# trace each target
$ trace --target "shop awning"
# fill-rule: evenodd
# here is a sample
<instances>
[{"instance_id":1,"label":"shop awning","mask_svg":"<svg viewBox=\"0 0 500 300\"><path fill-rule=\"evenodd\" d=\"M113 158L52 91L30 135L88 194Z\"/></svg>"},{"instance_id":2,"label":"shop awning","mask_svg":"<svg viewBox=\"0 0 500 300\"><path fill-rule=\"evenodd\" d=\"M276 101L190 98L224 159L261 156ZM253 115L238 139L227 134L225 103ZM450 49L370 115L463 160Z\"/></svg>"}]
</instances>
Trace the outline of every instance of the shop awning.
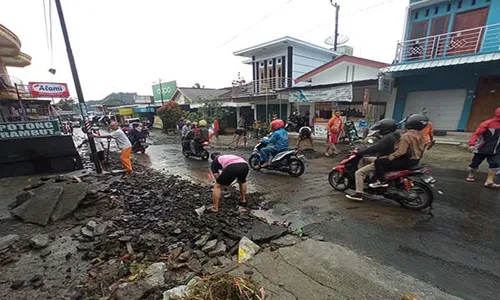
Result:
<instances>
[{"instance_id":1,"label":"shop awning","mask_svg":"<svg viewBox=\"0 0 500 300\"><path fill-rule=\"evenodd\" d=\"M435 60L420 62L416 62L391 66L386 68L381 69L381 73L390 73L407 71L433 68L440 67L478 63L500 60L500 53L490 53L488 54L483 54L471 56L466 56L454 58Z\"/></svg>"},{"instance_id":2,"label":"shop awning","mask_svg":"<svg viewBox=\"0 0 500 300\"><path fill-rule=\"evenodd\" d=\"M222 102L221 105L223 107L245 107L252 106L252 104L251 103L239 102ZM197 108L203 107L204 104L190 104L190 109Z\"/></svg>"}]
</instances>

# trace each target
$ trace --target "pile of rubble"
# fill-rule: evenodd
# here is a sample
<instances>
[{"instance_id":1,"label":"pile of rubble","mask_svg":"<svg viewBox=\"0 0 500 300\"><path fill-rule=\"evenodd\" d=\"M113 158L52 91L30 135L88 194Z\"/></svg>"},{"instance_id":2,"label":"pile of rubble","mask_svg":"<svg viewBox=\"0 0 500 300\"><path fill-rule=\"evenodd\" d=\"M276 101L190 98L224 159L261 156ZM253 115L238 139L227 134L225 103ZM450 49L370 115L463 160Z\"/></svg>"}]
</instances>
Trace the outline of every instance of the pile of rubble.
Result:
<instances>
[{"instance_id":1,"label":"pile of rubble","mask_svg":"<svg viewBox=\"0 0 500 300\"><path fill-rule=\"evenodd\" d=\"M271 225L244 212L238 207L239 193L236 189L229 189L221 200L219 213L206 212L200 215L194 210L204 205L210 205L212 193L210 186L201 186L182 179L177 176L169 176L150 170L142 170L140 174L131 175L113 183L108 187L109 198L117 200L121 205L114 217L89 220L74 237L80 242L78 250L83 252L83 259L92 260L95 266L88 284L88 290L93 291L92 280L106 283L123 292L123 287L116 283L125 278L135 278L136 272L135 266L161 262L165 264L170 282L165 282L165 287L171 287L182 283L184 278L190 274L200 275L213 273L222 268L237 265L238 243L242 237L247 237L257 243L266 243L288 231L286 227ZM258 194L250 194L247 199L250 209L259 209L264 198ZM108 268L110 264L116 264L116 270L103 279L103 264Z\"/></svg>"},{"instance_id":2,"label":"pile of rubble","mask_svg":"<svg viewBox=\"0 0 500 300\"><path fill-rule=\"evenodd\" d=\"M32 223L44 226L51 222L56 222L64 219L71 215L79 206L87 206L107 197L106 190L110 182L100 182L97 186L98 178L88 175L83 177L83 182L80 177L70 177L62 175L52 176L42 177L41 180L24 188L24 192L18 195L15 201L10 204L9 207L11 214L19 218L25 222ZM99 190L93 189L96 186Z\"/></svg>"}]
</instances>

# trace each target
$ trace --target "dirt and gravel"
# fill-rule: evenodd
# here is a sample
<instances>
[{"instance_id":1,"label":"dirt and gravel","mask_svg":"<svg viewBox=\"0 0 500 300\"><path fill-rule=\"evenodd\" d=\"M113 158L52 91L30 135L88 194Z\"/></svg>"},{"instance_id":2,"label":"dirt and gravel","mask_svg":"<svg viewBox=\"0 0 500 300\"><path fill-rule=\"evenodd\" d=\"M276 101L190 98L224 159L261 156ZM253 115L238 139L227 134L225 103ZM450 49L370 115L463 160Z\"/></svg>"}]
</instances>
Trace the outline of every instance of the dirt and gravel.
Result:
<instances>
[{"instance_id":1,"label":"dirt and gravel","mask_svg":"<svg viewBox=\"0 0 500 300\"><path fill-rule=\"evenodd\" d=\"M88 194L79 201L78 207L64 220L49 221L48 215L42 222L50 222L46 227L23 223L20 218L1 220L0 238L11 234L0 251L0 299L94 299L111 296L117 299L139 299L139 294L149 295L147 299L161 299L161 292L181 284L189 277L211 273L235 263L239 240L245 236L262 245L287 232L286 227L269 224L250 215L247 210L238 206L239 192L232 188L225 190L219 213L201 212L194 211L211 203L211 186L196 184L173 175L167 175L137 164L134 174L124 176L112 172L98 176L84 174L78 179L65 178L65 185L89 185L81 191ZM61 177L46 177L28 188L22 202L14 206L26 206L24 210L29 210L33 195L61 196ZM160 262L166 263L167 275L160 285L142 284L149 265ZM262 209L263 198L259 193L248 194L249 209ZM108 167L115 168L121 165L115 153ZM33 222L33 218L24 221Z\"/></svg>"}]
</instances>

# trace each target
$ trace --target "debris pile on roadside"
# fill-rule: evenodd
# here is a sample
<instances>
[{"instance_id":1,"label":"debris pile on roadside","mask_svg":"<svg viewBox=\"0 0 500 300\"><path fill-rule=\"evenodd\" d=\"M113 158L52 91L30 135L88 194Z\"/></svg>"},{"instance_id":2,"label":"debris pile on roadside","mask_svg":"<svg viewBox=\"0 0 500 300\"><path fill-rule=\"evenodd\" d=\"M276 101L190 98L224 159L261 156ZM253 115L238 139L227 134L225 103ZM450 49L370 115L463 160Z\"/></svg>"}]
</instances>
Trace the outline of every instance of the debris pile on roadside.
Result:
<instances>
[{"instance_id":1,"label":"debris pile on roadside","mask_svg":"<svg viewBox=\"0 0 500 300\"><path fill-rule=\"evenodd\" d=\"M25 222L46 226L49 222L56 222L65 219L74 213L78 207L87 206L106 198L109 185L114 180L118 180L119 176L110 174L105 178L85 174L81 177L74 176L70 177L62 175L41 177L41 180L24 188L24 192L20 193L16 198L9 206L11 214L19 218Z\"/></svg>"},{"instance_id":2,"label":"debris pile on roadside","mask_svg":"<svg viewBox=\"0 0 500 300\"><path fill-rule=\"evenodd\" d=\"M168 289L187 283L195 275L208 275L235 268L238 263L238 250L240 240L245 237L259 244L267 243L287 232L287 227L271 225L240 210L238 206L240 192L233 188L226 190L221 200L219 213L204 212L200 216L195 209L212 204L212 186L203 186L184 180L177 176L170 176L138 166L133 174L114 181L104 190L106 197L117 204L117 208L111 216L90 217L72 237L80 242L77 248L84 259L92 262L88 280L83 283L84 288L78 291L86 296L98 296L111 295L117 299L138 299L149 293L157 295L147 299L156 299ZM259 209L264 198L259 194L248 194L249 209ZM155 275L157 279L151 280Z\"/></svg>"}]
</instances>

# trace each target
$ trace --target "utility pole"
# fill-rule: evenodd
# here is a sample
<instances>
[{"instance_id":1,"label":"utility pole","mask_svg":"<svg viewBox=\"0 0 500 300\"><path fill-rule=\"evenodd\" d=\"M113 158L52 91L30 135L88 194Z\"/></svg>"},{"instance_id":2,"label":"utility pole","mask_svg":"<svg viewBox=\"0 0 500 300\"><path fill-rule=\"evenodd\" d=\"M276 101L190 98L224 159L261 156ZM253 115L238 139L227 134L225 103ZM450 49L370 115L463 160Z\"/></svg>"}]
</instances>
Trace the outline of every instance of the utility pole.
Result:
<instances>
[{"instance_id":1,"label":"utility pole","mask_svg":"<svg viewBox=\"0 0 500 300\"><path fill-rule=\"evenodd\" d=\"M331 5L335 8L335 23L334 42L334 51L337 51L338 39L338 27L339 21L338 21L340 6L335 2L334 4L333 0L330 0Z\"/></svg>"},{"instance_id":2,"label":"utility pole","mask_svg":"<svg viewBox=\"0 0 500 300\"><path fill-rule=\"evenodd\" d=\"M60 0L55 0L56 5L66 47L68 57L77 94L78 100L85 126L83 131L88 134L88 139L91 151L91 156L94 162L97 174L103 173L102 172L101 166L98 158L94 139L90 133L87 124L90 124L90 120L88 116L86 108L82 89L76 65L71 46L67 29Z\"/></svg>"},{"instance_id":3,"label":"utility pole","mask_svg":"<svg viewBox=\"0 0 500 300\"><path fill-rule=\"evenodd\" d=\"M159 85L161 98L162 106L164 105L163 94L161 81L161 77L159 80Z\"/></svg>"}]
</instances>

